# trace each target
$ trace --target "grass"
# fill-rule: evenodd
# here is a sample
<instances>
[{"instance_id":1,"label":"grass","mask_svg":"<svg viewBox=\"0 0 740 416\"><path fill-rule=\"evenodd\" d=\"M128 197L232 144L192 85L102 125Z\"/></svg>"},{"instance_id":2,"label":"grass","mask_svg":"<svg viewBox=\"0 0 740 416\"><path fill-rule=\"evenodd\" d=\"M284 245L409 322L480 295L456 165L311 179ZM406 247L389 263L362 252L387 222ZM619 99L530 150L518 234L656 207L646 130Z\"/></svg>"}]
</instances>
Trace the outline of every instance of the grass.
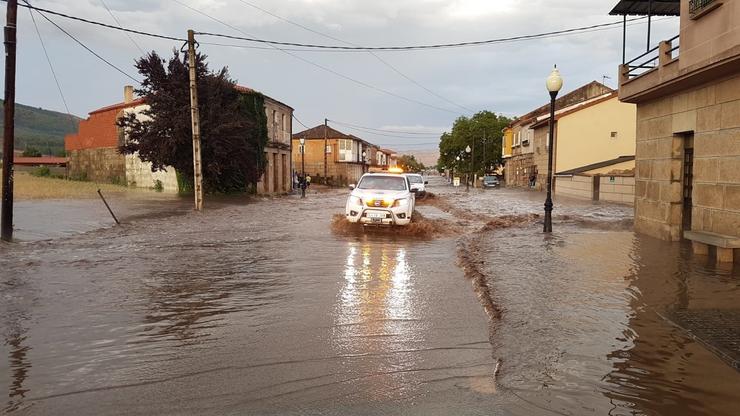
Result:
<instances>
[{"instance_id":1,"label":"grass","mask_svg":"<svg viewBox=\"0 0 740 416\"><path fill-rule=\"evenodd\" d=\"M98 198L97 191L99 188L106 195L115 193L120 194L134 192L147 192L147 190L133 189L118 185L68 180L48 177L41 177L33 176L25 172L16 172L14 180L15 184L14 189L14 199L19 200L50 199L77 199ZM0 182L0 190L2 185Z\"/></svg>"}]
</instances>

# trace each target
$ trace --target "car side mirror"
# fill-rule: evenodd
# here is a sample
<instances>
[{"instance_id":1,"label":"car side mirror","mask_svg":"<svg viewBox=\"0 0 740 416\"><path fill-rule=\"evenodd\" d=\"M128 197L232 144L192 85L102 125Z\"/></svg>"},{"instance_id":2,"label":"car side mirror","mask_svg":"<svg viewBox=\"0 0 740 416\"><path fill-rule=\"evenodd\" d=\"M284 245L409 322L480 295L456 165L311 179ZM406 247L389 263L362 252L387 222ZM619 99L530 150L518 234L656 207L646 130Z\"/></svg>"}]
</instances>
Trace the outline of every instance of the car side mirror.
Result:
<instances>
[{"instance_id":1,"label":"car side mirror","mask_svg":"<svg viewBox=\"0 0 740 416\"><path fill-rule=\"evenodd\" d=\"M349 189L354 190L356 186L355 184L350 184L349 187Z\"/></svg>"},{"instance_id":2,"label":"car side mirror","mask_svg":"<svg viewBox=\"0 0 740 416\"><path fill-rule=\"evenodd\" d=\"M413 188L409 191L412 193L416 193L418 192L418 188Z\"/></svg>"},{"instance_id":3,"label":"car side mirror","mask_svg":"<svg viewBox=\"0 0 740 416\"><path fill-rule=\"evenodd\" d=\"M428 183L428 181L424 181L424 184L427 185Z\"/></svg>"}]
</instances>

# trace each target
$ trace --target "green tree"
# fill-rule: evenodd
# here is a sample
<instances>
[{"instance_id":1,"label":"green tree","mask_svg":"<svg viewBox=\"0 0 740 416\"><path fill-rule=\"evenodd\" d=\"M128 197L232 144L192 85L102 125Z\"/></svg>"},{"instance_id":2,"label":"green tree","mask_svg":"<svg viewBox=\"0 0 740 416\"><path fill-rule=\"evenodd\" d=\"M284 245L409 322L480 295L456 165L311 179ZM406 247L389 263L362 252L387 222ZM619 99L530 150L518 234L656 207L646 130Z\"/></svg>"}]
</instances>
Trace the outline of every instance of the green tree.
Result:
<instances>
[{"instance_id":1,"label":"green tree","mask_svg":"<svg viewBox=\"0 0 740 416\"><path fill-rule=\"evenodd\" d=\"M266 120L264 109L264 97L257 93L251 94L238 91L226 68L213 72L208 69L204 55L198 54L196 58L201 135L201 147L204 189L213 192L236 192L245 191L249 185L257 183L264 170L263 149L267 141ZM188 63L187 57L175 52L167 62L154 51L136 61L136 67L145 80L137 93L145 98L149 108L143 111L144 118L130 112L120 119L117 124L126 131L127 139L118 150L127 154L137 153L142 160L152 163L152 171L165 170L168 165L174 167L185 183L193 183L193 162Z\"/></svg>"},{"instance_id":2,"label":"green tree","mask_svg":"<svg viewBox=\"0 0 740 416\"><path fill-rule=\"evenodd\" d=\"M452 131L443 133L440 140L439 151L438 168L453 168L458 171L482 174L486 171L496 167L501 163L502 130L512 121L508 118L489 111L481 111L470 117L461 116L454 122ZM468 146L472 149L469 155L465 150ZM459 155L460 161L456 160Z\"/></svg>"},{"instance_id":3,"label":"green tree","mask_svg":"<svg viewBox=\"0 0 740 416\"><path fill-rule=\"evenodd\" d=\"M422 171L426 169L423 163L419 162L414 155L401 155L397 161L397 165L402 168L406 172L418 172Z\"/></svg>"}]
</instances>

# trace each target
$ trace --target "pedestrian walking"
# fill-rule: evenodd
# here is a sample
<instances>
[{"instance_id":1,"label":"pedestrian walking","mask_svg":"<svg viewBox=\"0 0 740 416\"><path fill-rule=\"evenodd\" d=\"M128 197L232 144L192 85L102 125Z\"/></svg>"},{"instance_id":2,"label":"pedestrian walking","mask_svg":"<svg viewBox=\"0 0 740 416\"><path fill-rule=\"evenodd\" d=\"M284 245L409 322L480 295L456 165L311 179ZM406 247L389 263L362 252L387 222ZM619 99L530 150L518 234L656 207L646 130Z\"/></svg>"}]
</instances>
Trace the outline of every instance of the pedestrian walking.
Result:
<instances>
[{"instance_id":1,"label":"pedestrian walking","mask_svg":"<svg viewBox=\"0 0 740 416\"><path fill-rule=\"evenodd\" d=\"M305 180L306 184L306 188L309 188L311 183L311 176L307 174Z\"/></svg>"}]
</instances>

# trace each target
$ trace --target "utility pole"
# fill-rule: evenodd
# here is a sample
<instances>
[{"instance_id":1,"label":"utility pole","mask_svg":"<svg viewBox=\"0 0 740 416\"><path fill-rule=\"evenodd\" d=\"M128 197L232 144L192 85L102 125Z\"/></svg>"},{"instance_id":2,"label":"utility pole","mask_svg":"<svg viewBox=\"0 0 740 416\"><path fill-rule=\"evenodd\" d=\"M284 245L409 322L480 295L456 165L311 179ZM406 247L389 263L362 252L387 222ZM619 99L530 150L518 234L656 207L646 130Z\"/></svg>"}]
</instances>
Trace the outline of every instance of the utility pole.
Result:
<instances>
[{"instance_id":1,"label":"utility pole","mask_svg":"<svg viewBox=\"0 0 740 416\"><path fill-rule=\"evenodd\" d=\"M14 117L15 101L16 43L17 0L7 0L6 23L4 37L5 50L6 54L5 63L4 123L3 150L2 185L2 213L0 221L0 238L5 241L11 241L13 234L13 189L14 185L13 174L14 142Z\"/></svg>"},{"instance_id":2,"label":"utility pole","mask_svg":"<svg viewBox=\"0 0 740 416\"><path fill-rule=\"evenodd\" d=\"M328 185L328 155L327 151L328 147L328 119L325 118L324 128L324 183Z\"/></svg>"},{"instance_id":3,"label":"utility pole","mask_svg":"<svg viewBox=\"0 0 740 416\"><path fill-rule=\"evenodd\" d=\"M188 55L189 71L190 91L191 113L192 132L193 144L194 182L195 206L195 210L200 211L203 209L202 169L199 114L196 78L196 60L194 30L188 30Z\"/></svg>"}]
</instances>

